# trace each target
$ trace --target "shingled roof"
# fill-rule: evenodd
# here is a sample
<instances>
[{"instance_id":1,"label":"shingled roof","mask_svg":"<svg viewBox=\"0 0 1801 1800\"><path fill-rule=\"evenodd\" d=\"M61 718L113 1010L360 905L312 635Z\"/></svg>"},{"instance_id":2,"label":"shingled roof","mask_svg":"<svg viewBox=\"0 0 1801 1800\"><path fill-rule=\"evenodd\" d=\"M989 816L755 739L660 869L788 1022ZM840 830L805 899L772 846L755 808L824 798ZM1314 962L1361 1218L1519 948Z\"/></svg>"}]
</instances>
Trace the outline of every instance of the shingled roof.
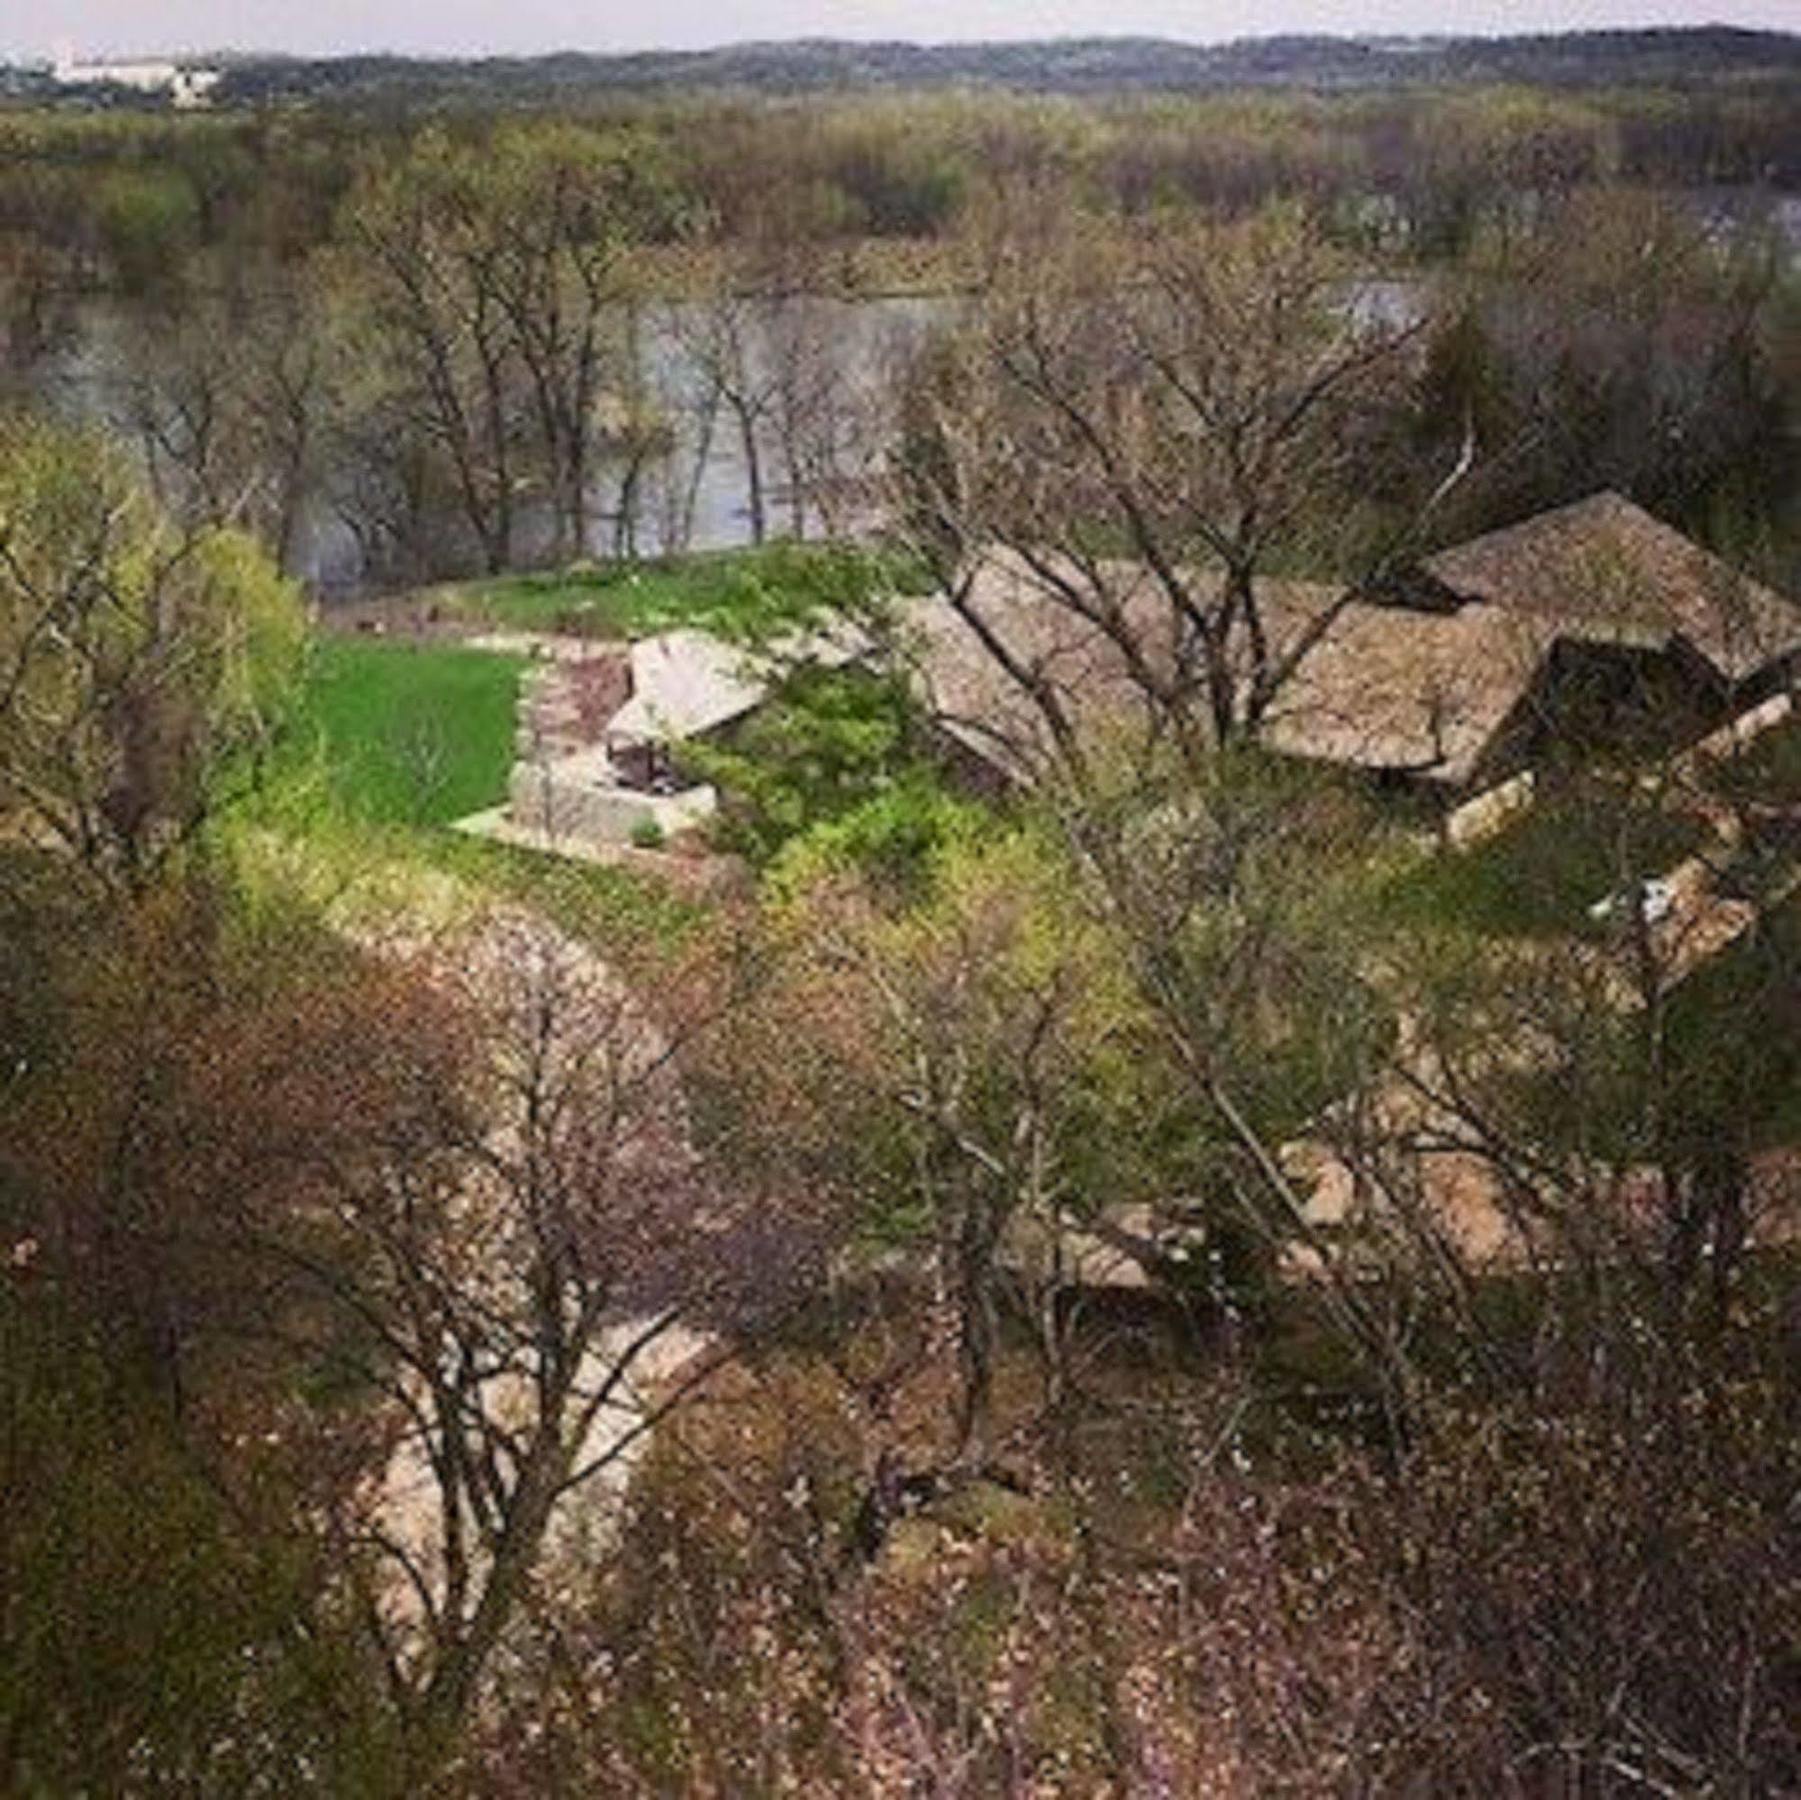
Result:
<instances>
[{"instance_id":1,"label":"shingled roof","mask_svg":"<svg viewBox=\"0 0 1801 1800\"><path fill-rule=\"evenodd\" d=\"M1602 493L1463 544L1425 562L1425 571L1454 596L1553 624L1562 638L1663 648L1679 635L1730 681L1740 681L1801 644L1801 611L1614 491Z\"/></svg>"},{"instance_id":2,"label":"shingled roof","mask_svg":"<svg viewBox=\"0 0 1801 1800\"><path fill-rule=\"evenodd\" d=\"M1148 723L1148 710L1117 643L1105 631L1049 597L1033 574L1011 558L996 556L975 572L965 604L1030 679L1051 689L1079 734L1088 740ZM1045 716L1027 690L991 652L969 619L940 594L905 603L901 615L912 641L914 672L923 702L944 732L1011 779L1028 783L1055 761L1056 751ZM1171 610L1146 573L1122 567L1117 573L1117 598L1134 637L1157 666L1168 668L1171 652Z\"/></svg>"},{"instance_id":3,"label":"shingled roof","mask_svg":"<svg viewBox=\"0 0 1801 1800\"><path fill-rule=\"evenodd\" d=\"M1263 727L1264 741L1284 753L1361 768L1404 772L1455 787L1468 781L1497 734L1529 690L1557 635L1540 619L1511 616L1497 607L1473 606L1449 613L1416 612L1362 602L1346 604L1276 699Z\"/></svg>"},{"instance_id":4,"label":"shingled roof","mask_svg":"<svg viewBox=\"0 0 1801 1800\"><path fill-rule=\"evenodd\" d=\"M1679 641L1735 684L1801 648L1801 611L1617 494L1604 493L1472 541L1428 560L1421 571L1445 610L1430 612L1377 603L1316 582L1265 582L1258 589L1266 633L1277 657L1330 614L1330 621L1263 723L1266 742L1286 753L1375 770L1401 771L1453 787L1468 782L1560 641L1664 651ZM1146 722L1147 710L1117 644L1047 595L1029 571L1000 558L977 573L970 604L1017 660L1056 689L1079 732L1116 731ZM1034 704L941 595L913 608L923 692L946 730L1015 779L1028 779L1052 749ZM1113 584L1147 656L1167 664L1171 613L1147 574L1122 568Z\"/></svg>"}]
</instances>

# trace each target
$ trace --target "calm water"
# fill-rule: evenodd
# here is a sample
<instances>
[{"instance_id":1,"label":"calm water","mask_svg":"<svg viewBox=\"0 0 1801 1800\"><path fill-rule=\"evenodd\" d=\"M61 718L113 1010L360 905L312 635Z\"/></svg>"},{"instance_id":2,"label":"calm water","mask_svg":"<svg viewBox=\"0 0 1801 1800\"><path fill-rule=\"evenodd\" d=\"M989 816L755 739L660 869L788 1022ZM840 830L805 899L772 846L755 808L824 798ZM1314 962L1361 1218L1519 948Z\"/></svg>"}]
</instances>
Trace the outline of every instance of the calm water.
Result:
<instances>
[{"instance_id":1,"label":"calm water","mask_svg":"<svg viewBox=\"0 0 1801 1800\"><path fill-rule=\"evenodd\" d=\"M633 509L632 532L638 553L736 547L751 541L747 459L739 423L726 408L707 404L711 385L696 345L701 323L697 308L671 303L646 310L634 332L639 380L666 426L669 446L642 472ZM807 333L827 373L819 384L829 390L846 438L847 474L873 455L885 374L948 309L946 300L902 297L853 302L823 299L808 300ZM52 361L39 380L46 398L69 417L104 422L131 439L127 334L145 327L129 309L108 301L83 308L73 345ZM348 469L328 465L317 471L303 507L289 570L322 593L349 597L372 583L360 546L335 500L350 479ZM610 556L619 538L624 461L604 458L590 492L589 554ZM768 530L773 533L791 529L792 509L774 424L767 421L759 433ZM547 506L526 502L519 510L514 559L523 568L542 562L551 550L554 525ZM767 377L774 347L760 334L753 334L748 357L753 383ZM453 543L460 527L447 517L443 538ZM475 573L473 561L467 571L448 566L434 574Z\"/></svg>"},{"instance_id":2,"label":"calm water","mask_svg":"<svg viewBox=\"0 0 1801 1800\"><path fill-rule=\"evenodd\" d=\"M708 421L706 373L694 347L700 321L696 309L673 303L647 310L636 332L639 377L667 425L670 447L647 468L633 512L637 550L651 555L667 548L723 549L751 539L745 454L737 422L721 408ZM845 459L847 474L875 453L883 376L955 303L941 299L908 297L849 302L818 298L809 302L809 335L820 347L838 403L862 441ZM74 346L53 362L44 379L48 397L72 416L120 424L126 418L124 333L143 328L126 309L99 302L84 309ZM347 470L321 469L305 504L290 571L326 594L350 595L369 585L372 575L334 497L346 485ZM1768 196L1719 189L1692 196L1701 213L1723 230L1748 217L1767 217L1801 260L1801 196ZM590 554L611 555L619 530L621 462L602 467L591 491ZM1357 311L1388 325L1414 316L1421 305L1418 284L1388 279L1365 284L1353 299ZM789 530L791 519L774 429L761 433L769 529ZM552 525L545 507L522 507L514 558L522 568L544 560L551 550ZM445 520L444 542L458 537L455 520ZM446 566L434 574L474 572Z\"/></svg>"}]
</instances>

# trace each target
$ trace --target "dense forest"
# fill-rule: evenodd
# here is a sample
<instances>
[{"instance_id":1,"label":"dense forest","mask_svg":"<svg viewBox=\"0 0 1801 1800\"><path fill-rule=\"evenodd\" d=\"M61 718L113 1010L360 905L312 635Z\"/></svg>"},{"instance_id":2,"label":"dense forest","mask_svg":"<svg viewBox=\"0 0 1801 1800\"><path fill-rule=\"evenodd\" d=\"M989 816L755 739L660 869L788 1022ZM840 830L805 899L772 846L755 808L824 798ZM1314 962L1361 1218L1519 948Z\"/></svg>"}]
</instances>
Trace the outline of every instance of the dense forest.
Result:
<instances>
[{"instance_id":1,"label":"dense forest","mask_svg":"<svg viewBox=\"0 0 1801 1800\"><path fill-rule=\"evenodd\" d=\"M1801 1790L1801 730L1791 713L1801 641L1801 39L1718 30L1483 41L745 47L701 55L461 64L242 62L195 115L4 75L0 119L0 1790L28 1795L1783 1795ZM594 847L461 830L550 766L544 738L607 753L644 645L671 656L702 639L767 695L722 734L657 743L644 789L717 794L706 824ZM1506 573L1589 622L1481 732L1514 759L1454 789L1432 784L1529 629L1468 637L1470 541L1546 519L1627 521L1621 544L1515 553ZM1337 745L1390 717L1427 639L1453 647L1418 711L1435 755L1380 765L1294 751L1296 721ZM1690 610L1673 638L1642 591L1633 545ZM1349 629L1402 647L1353 684ZM954 627L971 703L929 678ZM1506 792L1480 842L1455 821Z\"/></svg>"},{"instance_id":2,"label":"dense forest","mask_svg":"<svg viewBox=\"0 0 1801 1800\"><path fill-rule=\"evenodd\" d=\"M200 117L18 106L0 114L0 380L139 438L158 483L217 518L248 505L290 568L331 585L393 581L567 554L572 531L589 548L706 542L696 509L728 510L675 451L740 443L755 537L773 528L770 491L850 494L887 352L885 300L909 295L946 305L981 282L1002 219L1056 211L1093 222L1243 217L1274 204L1299 208L1336 247L1347 279L1427 315L1426 375L1378 435L1412 441L1478 411L1495 467L1487 515L1447 513L1443 529L1468 529L1601 484L1633 493L1721 546L1748 541L1766 566L1792 532L1787 452L1794 356L1795 89L1779 70L1732 70L1684 87L1451 87L1173 97L846 93L802 101L680 92L645 101L598 89L521 113L478 87L467 107L257 106ZM601 487L612 539L574 521L516 518L557 487ZM579 287L577 310L545 311L565 280ZM519 207L541 190L551 211L539 222ZM805 504L782 527L809 529Z\"/></svg>"},{"instance_id":3,"label":"dense forest","mask_svg":"<svg viewBox=\"0 0 1801 1800\"><path fill-rule=\"evenodd\" d=\"M1539 36L1386 38L1268 36L1222 44L1126 37L928 45L831 40L736 44L705 51L602 55L571 53L536 58L441 61L369 56L328 59L228 57L225 97L240 103L404 96L412 99L486 95L513 103L608 91L729 89L780 94L845 89L975 86L1041 92L1203 91L1265 87L1332 89L1484 83L1590 87L1624 84L1692 87L1722 80L1793 80L1801 54L1793 35L1716 27L1578 32ZM46 92L41 76L15 69L10 79L16 92Z\"/></svg>"}]
</instances>

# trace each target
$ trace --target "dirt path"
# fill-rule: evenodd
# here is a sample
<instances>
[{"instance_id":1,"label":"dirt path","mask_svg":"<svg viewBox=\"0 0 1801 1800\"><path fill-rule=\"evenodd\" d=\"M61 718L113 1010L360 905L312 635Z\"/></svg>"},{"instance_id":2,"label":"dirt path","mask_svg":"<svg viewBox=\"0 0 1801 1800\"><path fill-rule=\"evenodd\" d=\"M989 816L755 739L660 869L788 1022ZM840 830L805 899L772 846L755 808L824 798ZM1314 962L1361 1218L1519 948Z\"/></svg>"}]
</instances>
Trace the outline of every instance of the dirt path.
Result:
<instances>
[{"instance_id":1,"label":"dirt path","mask_svg":"<svg viewBox=\"0 0 1801 1800\"><path fill-rule=\"evenodd\" d=\"M380 956L436 959L502 1016L531 1009L551 987L616 997L635 1033L627 1050L648 1068L660 1068L668 1045L649 1013L638 1008L606 960L538 915L519 908L490 909L451 876L386 869L373 889L341 896L334 921L347 938ZM658 1392L702 1366L721 1346L714 1334L659 1311L636 1311L628 1298L588 1347L575 1381L577 1394L605 1396L575 1452L572 1468L596 1467L595 1475L563 1493L555 1505L538 1572L555 1586L604 1553L617 1534L632 1477L651 1441L648 1425ZM412 1406L370 1500L371 1525L387 1546L393 1576L384 1599L401 1638L418 1637L426 1621L421 1579L437 1607L446 1591L447 1492L438 1475L443 1447L423 1382L411 1387ZM526 1440L536 1421L537 1386L529 1360L513 1356L485 1378L476 1401L481 1413ZM685 1111L672 1075L668 1107L659 1106L659 1132L641 1148L678 1160L694 1158ZM591 1053L588 1044L538 1038L532 1050L547 1057L579 1058ZM516 1150L520 1121L503 1117L494 1121L496 1160ZM478 1245L491 1227L478 1213L485 1200L479 1183L470 1193L472 1238ZM406 907L396 910L391 900L397 886L411 893ZM589 1015L574 1007L568 1015L579 1030ZM510 1223L502 1219L491 1234L503 1240ZM658 1304L641 1295L638 1306Z\"/></svg>"}]
</instances>

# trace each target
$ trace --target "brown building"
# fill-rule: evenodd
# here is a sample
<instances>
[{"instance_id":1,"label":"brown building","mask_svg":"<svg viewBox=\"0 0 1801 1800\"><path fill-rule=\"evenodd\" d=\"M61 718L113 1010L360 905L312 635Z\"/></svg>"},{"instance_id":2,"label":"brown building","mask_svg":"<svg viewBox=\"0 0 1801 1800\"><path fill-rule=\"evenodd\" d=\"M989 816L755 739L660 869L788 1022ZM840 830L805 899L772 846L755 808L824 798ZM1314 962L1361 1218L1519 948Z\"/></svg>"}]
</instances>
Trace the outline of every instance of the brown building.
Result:
<instances>
[{"instance_id":1,"label":"brown building","mask_svg":"<svg viewBox=\"0 0 1801 1800\"><path fill-rule=\"evenodd\" d=\"M1351 596L1321 583L1267 582L1259 601L1275 654L1327 622L1263 721L1264 741L1284 753L1346 767L1456 800L1560 754L1685 744L1791 680L1801 645L1801 611L1615 493L1604 493L1438 554L1380 593ZM1145 701L1114 638L1052 602L1030 572L1000 563L980 573L970 603L1016 664L1054 689L1081 731L1117 730L1145 714ZM967 621L940 598L916 612L922 692L959 750L1016 780L1030 779L1051 749L1039 710ZM1121 612L1152 662L1169 659L1170 611L1149 580L1121 571Z\"/></svg>"}]
</instances>

